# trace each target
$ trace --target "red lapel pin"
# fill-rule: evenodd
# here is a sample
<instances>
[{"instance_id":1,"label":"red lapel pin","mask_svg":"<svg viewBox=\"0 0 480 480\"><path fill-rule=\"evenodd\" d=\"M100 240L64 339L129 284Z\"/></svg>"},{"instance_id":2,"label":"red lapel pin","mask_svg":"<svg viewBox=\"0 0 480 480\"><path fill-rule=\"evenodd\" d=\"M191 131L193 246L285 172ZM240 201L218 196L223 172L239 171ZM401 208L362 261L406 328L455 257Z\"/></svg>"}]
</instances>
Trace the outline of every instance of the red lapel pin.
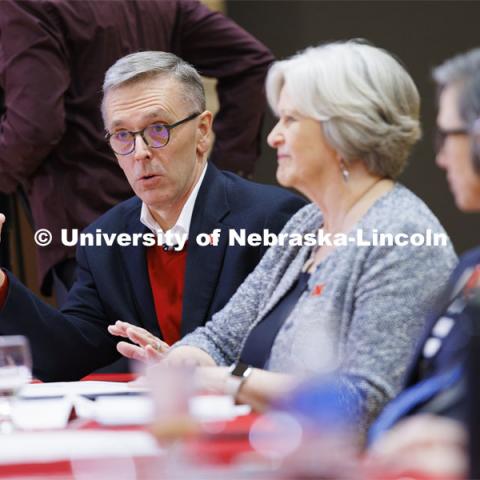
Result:
<instances>
[{"instance_id":1,"label":"red lapel pin","mask_svg":"<svg viewBox=\"0 0 480 480\"><path fill-rule=\"evenodd\" d=\"M467 292L472 289L478 286L480 286L480 265L477 265L468 280L464 288L464 291Z\"/></svg>"},{"instance_id":2,"label":"red lapel pin","mask_svg":"<svg viewBox=\"0 0 480 480\"><path fill-rule=\"evenodd\" d=\"M322 294L323 290L325 285L323 284L316 284L313 288L311 294L313 296L318 296Z\"/></svg>"}]
</instances>

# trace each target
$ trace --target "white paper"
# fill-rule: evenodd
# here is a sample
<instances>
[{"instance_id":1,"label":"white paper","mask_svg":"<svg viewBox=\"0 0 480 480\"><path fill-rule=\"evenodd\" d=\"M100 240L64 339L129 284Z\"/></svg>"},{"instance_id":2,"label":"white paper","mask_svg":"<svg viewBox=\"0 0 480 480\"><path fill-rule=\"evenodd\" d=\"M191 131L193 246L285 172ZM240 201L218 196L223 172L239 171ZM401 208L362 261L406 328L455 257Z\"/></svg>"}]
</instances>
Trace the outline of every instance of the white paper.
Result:
<instances>
[{"instance_id":1,"label":"white paper","mask_svg":"<svg viewBox=\"0 0 480 480\"><path fill-rule=\"evenodd\" d=\"M76 413L79 417L92 419L103 425L141 425L151 423L154 419L154 406L150 397L142 396L109 396L98 398L94 401L83 399L75 400ZM250 413L251 409L248 405L235 405L230 396L220 395L204 395L192 397L189 403L190 413L194 419L200 422L225 421L231 420L238 416Z\"/></svg>"},{"instance_id":2,"label":"white paper","mask_svg":"<svg viewBox=\"0 0 480 480\"><path fill-rule=\"evenodd\" d=\"M248 414L251 412L251 407L247 405L235 405L231 396L225 395L199 395L192 398L189 405L190 409L190 414L195 418L200 421L206 422L211 421L225 421L232 420L236 417Z\"/></svg>"},{"instance_id":3,"label":"white paper","mask_svg":"<svg viewBox=\"0 0 480 480\"><path fill-rule=\"evenodd\" d=\"M146 388L133 383L115 382L91 381L81 381L77 382L57 382L33 384L29 384L24 386L19 393L19 398L43 398L82 395L122 394L141 392L145 392Z\"/></svg>"},{"instance_id":4,"label":"white paper","mask_svg":"<svg viewBox=\"0 0 480 480\"><path fill-rule=\"evenodd\" d=\"M22 412L17 414L18 421L22 428L28 429L47 428L62 428L66 423L70 412L68 405L75 407L76 415L81 418L94 420L103 425L142 425L150 423L154 418L154 407L150 397L141 395L124 395L130 393L146 392L146 387L135 383L88 381L80 382L58 382L26 385L20 392L19 396ZM248 414L251 409L247 406L234 404L230 396L222 395L201 395L191 398L189 407L191 415L200 422L219 421L228 421L238 416ZM106 396L100 396L94 401L86 399L81 395L101 395L110 394ZM49 404L46 398L51 402L61 402Z\"/></svg>"},{"instance_id":5,"label":"white paper","mask_svg":"<svg viewBox=\"0 0 480 480\"><path fill-rule=\"evenodd\" d=\"M45 429L61 429L66 427L72 408L72 401L66 397L59 399L25 400L18 400L14 402L12 410L12 418L14 423L17 428L28 430Z\"/></svg>"},{"instance_id":6,"label":"white paper","mask_svg":"<svg viewBox=\"0 0 480 480\"><path fill-rule=\"evenodd\" d=\"M150 423L154 419L153 408L153 403L150 397L142 396L134 396L112 397L100 397L93 402L91 400L91 418L101 425L142 425Z\"/></svg>"},{"instance_id":7,"label":"white paper","mask_svg":"<svg viewBox=\"0 0 480 480\"><path fill-rule=\"evenodd\" d=\"M90 430L80 431L66 431L59 432L27 433L16 433L0 436L0 464L35 463L87 458L109 458L131 456L155 456L162 452L153 436L147 432L101 431Z\"/></svg>"}]
</instances>

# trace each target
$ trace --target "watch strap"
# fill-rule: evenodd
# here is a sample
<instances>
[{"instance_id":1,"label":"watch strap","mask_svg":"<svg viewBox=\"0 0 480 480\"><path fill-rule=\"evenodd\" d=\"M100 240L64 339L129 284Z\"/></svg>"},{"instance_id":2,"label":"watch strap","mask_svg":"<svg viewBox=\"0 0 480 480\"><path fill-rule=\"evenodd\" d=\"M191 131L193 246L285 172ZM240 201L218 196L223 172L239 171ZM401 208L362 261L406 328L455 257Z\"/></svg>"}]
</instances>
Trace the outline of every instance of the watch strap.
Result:
<instances>
[{"instance_id":1,"label":"watch strap","mask_svg":"<svg viewBox=\"0 0 480 480\"><path fill-rule=\"evenodd\" d=\"M243 384L248 378L253 371L253 367L247 364L240 362L230 365L230 374L226 381L225 388L226 393L230 395L235 399L239 391Z\"/></svg>"}]
</instances>

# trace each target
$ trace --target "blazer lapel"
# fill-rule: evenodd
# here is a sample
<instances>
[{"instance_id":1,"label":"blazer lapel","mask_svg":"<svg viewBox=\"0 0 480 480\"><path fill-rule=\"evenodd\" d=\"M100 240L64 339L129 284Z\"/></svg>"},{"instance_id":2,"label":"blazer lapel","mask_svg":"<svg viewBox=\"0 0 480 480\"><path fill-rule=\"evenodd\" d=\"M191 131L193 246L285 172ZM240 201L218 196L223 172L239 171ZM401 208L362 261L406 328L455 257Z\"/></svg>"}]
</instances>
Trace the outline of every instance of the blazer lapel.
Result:
<instances>
[{"instance_id":1,"label":"blazer lapel","mask_svg":"<svg viewBox=\"0 0 480 480\"><path fill-rule=\"evenodd\" d=\"M160 331L158 326L148 272L146 256L146 247L140 246L129 246L121 248L122 254L126 267L130 284L134 294L135 302L139 317L139 323L150 332L159 335ZM139 200L138 206L129 211L126 218L125 228L125 232L131 235L135 233L144 233L149 230L140 222L140 210L141 204ZM123 320L129 321L127 318Z\"/></svg>"},{"instance_id":2,"label":"blazer lapel","mask_svg":"<svg viewBox=\"0 0 480 480\"><path fill-rule=\"evenodd\" d=\"M214 166L209 164L195 204L190 227L187 260L183 298L183 308L181 332L182 336L205 323L209 308L215 293L228 239L227 227L221 221L229 211L229 206L225 188L225 181L222 175ZM196 236L201 233L211 234L215 228L222 229L218 246L209 245L204 247L197 245Z\"/></svg>"}]
</instances>

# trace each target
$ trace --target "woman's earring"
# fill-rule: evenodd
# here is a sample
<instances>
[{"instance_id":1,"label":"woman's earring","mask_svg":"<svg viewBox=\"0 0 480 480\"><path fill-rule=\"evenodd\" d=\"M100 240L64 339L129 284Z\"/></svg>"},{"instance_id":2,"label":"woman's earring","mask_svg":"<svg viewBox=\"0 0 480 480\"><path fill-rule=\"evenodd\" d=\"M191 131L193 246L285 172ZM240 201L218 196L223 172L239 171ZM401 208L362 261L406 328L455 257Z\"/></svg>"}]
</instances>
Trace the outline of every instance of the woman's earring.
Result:
<instances>
[{"instance_id":1,"label":"woman's earring","mask_svg":"<svg viewBox=\"0 0 480 480\"><path fill-rule=\"evenodd\" d=\"M350 173L346 166L346 165L343 159L340 162L340 166L343 178L346 184L348 182Z\"/></svg>"}]
</instances>

